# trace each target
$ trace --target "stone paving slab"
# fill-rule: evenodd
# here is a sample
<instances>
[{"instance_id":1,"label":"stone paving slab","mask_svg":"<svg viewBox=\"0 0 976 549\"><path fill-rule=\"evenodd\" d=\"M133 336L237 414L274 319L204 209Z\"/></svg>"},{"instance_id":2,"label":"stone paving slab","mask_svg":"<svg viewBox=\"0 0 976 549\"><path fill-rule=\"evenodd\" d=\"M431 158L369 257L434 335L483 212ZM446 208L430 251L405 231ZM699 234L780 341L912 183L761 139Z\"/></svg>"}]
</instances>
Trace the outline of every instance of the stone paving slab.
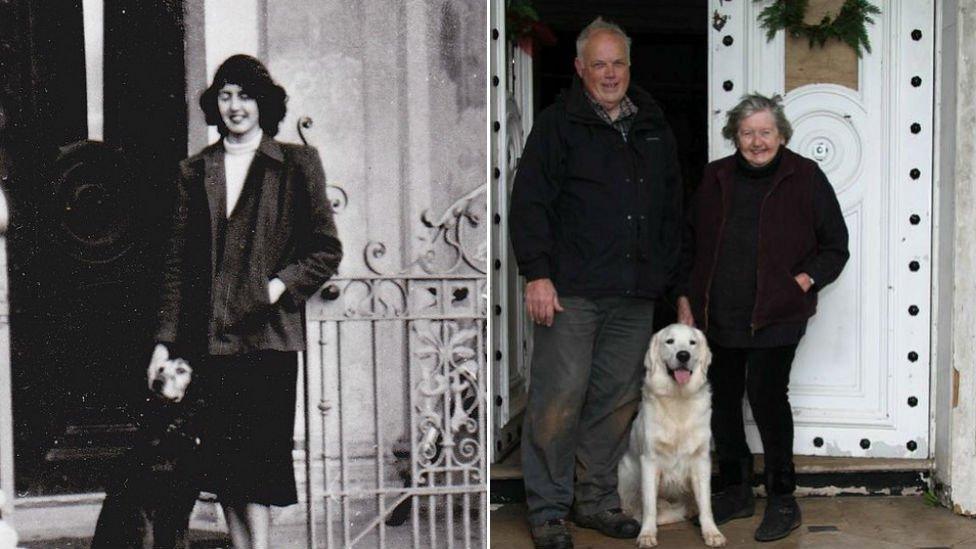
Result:
<instances>
[{"instance_id":1,"label":"stone paving slab","mask_svg":"<svg viewBox=\"0 0 976 549\"><path fill-rule=\"evenodd\" d=\"M788 538L770 543L758 543L753 540L753 532L760 522L765 500L758 500L756 517L732 521L719 528L729 541L728 548L753 548L784 549L788 548L823 549L847 548L866 549L976 548L976 520L957 516L946 508L927 506L921 497L838 497L834 498L803 498L799 499L804 521L803 525ZM508 504L491 507L491 549L533 549L525 517L525 504ZM697 530L690 522L661 526L658 535L659 547L705 547ZM634 540L619 540L608 538L596 532L571 525L576 549L619 549L636 547Z\"/></svg>"}]
</instances>

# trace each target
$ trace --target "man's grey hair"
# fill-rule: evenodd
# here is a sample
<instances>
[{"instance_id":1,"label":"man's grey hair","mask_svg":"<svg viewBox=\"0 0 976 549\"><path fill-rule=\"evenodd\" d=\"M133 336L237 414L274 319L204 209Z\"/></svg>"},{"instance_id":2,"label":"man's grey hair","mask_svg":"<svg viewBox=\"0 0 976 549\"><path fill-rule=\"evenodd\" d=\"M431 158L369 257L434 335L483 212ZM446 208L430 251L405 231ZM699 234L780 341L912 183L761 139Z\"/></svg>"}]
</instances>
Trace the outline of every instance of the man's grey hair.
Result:
<instances>
[{"instance_id":1,"label":"man's grey hair","mask_svg":"<svg viewBox=\"0 0 976 549\"><path fill-rule=\"evenodd\" d=\"M599 16L583 29L578 36L576 42L576 48L577 58L582 60L583 56L583 50L587 42L593 34L598 32L607 31L617 34L622 38L625 44L626 61L630 64L630 57L631 39L619 25L605 20Z\"/></svg>"},{"instance_id":2,"label":"man's grey hair","mask_svg":"<svg viewBox=\"0 0 976 549\"><path fill-rule=\"evenodd\" d=\"M722 136L737 145L736 139L741 121L761 111L768 111L773 115L778 131L783 138L785 143L789 142L793 134L793 129L784 112L782 96L778 94L769 97L756 93L743 96L738 104L727 113L727 119L722 131Z\"/></svg>"}]
</instances>

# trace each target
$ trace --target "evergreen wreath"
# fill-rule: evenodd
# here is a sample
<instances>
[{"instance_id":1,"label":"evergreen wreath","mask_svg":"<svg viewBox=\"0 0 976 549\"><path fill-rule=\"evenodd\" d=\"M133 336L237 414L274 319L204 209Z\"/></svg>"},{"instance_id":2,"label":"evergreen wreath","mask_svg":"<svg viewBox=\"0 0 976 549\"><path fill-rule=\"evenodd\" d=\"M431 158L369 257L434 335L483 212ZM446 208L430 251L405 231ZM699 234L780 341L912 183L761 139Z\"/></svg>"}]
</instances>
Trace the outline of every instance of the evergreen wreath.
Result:
<instances>
[{"instance_id":1,"label":"evergreen wreath","mask_svg":"<svg viewBox=\"0 0 976 549\"><path fill-rule=\"evenodd\" d=\"M508 41L513 43L534 57L536 53L535 45L552 45L556 43L557 39L555 34L550 27L541 21L538 13L532 4L532 0L506 0L506 37Z\"/></svg>"},{"instance_id":2,"label":"evergreen wreath","mask_svg":"<svg viewBox=\"0 0 976 549\"><path fill-rule=\"evenodd\" d=\"M804 23L804 17L810 0L776 0L773 4L765 8L758 16L760 26L766 30L767 40L771 40L779 30L784 29L795 37L805 36L809 41L810 48L816 43L822 48L828 39L834 38L849 45L855 52L858 57L862 57L861 46L870 54L871 50L865 23L875 23L871 16L882 12L867 0L846 0L837 15L832 20L828 14L816 26Z\"/></svg>"}]
</instances>

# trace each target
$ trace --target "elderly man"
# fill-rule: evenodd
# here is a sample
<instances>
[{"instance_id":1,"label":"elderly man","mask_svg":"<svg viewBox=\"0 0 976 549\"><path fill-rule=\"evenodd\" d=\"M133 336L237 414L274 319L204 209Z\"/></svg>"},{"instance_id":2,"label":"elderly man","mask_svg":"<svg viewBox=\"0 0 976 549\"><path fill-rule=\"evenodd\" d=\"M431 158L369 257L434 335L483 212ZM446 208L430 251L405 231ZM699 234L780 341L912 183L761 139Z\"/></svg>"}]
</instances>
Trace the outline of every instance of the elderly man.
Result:
<instances>
[{"instance_id":1,"label":"elderly man","mask_svg":"<svg viewBox=\"0 0 976 549\"><path fill-rule=\"evenodd\" d=\"M510 218L512 241L520 272L528 280L525 297L528 313L536 324L529 397L522 438L522 463L532 534L537 548L573 547L565 521L572 508L575 524L618 538L636 537L640 525L621 512L616 489L616 466L627 444L627 431L639 405L643 358L652 332L654 301L668 291L678 262L682 191L673 136L659 107L646 92L630 84L630 40L621 28L598 17L577 38L576 73L571 89L538 116L521 159L512 194Z\"/></svg>"}]
</instances>

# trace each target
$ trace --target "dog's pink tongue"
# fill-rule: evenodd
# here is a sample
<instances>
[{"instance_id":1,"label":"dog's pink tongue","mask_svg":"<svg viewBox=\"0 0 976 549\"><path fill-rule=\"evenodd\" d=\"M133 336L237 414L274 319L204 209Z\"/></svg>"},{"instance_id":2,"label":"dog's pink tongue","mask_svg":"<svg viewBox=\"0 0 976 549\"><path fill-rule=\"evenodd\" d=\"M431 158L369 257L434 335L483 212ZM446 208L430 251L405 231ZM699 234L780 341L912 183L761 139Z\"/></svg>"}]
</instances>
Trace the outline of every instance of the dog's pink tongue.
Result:
<instances>
[{"instance_id":1,"label":"dog's pink tongue","mask_svg":"<svg viewBox=\"0 0 976 549\"><path fill-rule=\"evenodd\" d=\"M692 374L689 370L681 369L677 370L674 370L674 376L677 382L682 385L688 383Z\"/></svg>"}]
</instances>

